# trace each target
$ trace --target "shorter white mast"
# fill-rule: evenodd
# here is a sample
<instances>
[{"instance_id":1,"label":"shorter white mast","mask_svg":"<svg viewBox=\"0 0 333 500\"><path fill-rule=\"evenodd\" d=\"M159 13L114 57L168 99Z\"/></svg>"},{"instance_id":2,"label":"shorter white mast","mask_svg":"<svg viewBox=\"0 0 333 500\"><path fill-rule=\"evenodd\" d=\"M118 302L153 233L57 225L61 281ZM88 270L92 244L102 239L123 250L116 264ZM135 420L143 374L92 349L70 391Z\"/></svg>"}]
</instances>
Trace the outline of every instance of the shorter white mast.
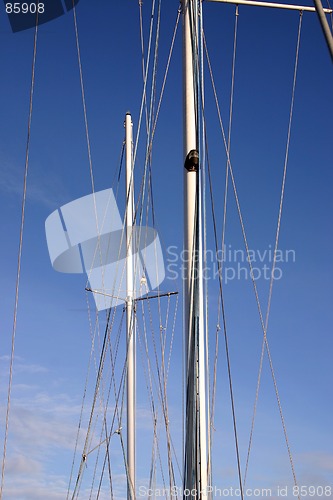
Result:
<instances>
[{"instance_id":1,"label":"shorter white mast","mask_svg":"<svg viewBox=\"0 0 333 500\"><path fill-rule=\"evenodd\" d=\"M125 140L126 162L126 215L125 219L126 229L126 313L127 339L127 486L127 496L128 500L135 500L135 384L135 325L134 296L134 270L133 247L133 233L134 201L133 157L132 150L133 127L131 116L128 112L125 118Z\"/></svg>"}]
</instances>

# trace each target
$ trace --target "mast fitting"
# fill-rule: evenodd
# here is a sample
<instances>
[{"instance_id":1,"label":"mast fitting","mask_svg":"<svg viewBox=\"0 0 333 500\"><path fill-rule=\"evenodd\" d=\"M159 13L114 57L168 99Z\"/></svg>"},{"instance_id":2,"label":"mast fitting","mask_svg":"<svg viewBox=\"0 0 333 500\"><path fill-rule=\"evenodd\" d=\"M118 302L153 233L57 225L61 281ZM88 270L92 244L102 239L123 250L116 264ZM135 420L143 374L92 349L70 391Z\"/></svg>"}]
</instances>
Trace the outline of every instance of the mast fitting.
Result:
<instances>
[{"instance_id":1,"label":"mast fitting","mask_svg":"<svg viewBox=\"0 0 333 500\"><path fill-rule=\"evenodd\" d=\"M197 172L199 169L199 154L197 150L193 149L187 155L185 161L184 167L190 172Z\"/></svg>"}]
</instances>

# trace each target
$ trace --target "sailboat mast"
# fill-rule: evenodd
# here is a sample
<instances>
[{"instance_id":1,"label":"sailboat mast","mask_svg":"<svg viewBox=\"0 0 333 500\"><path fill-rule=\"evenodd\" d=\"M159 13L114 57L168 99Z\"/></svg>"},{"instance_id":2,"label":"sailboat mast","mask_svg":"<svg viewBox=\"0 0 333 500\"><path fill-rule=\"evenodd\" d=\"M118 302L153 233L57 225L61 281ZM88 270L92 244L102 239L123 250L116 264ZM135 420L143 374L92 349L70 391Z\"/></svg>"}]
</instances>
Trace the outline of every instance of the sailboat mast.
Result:
<instances>
[{"instance_id":1,"label":"sailboat mast","mask_svg":"<svg viewBox=\"0 0 333 500\"><path fill-rule=\"evenodd\" d=\"M207 425L206 421L207 411L206 385L204 317L203 294L202 252L201 209L200 174L198 128L199 107L198 102L198 16L199 0L182 0L183 18L183 51L184 147L184 241L185 268L184 279L185 365L186 397L185 450L184 495L188 498L188 491L192 492L189 496L197 499L206 498L208 484L207 475Z\"/></svg>"},{"instance_id":2,"label":"sailboat mast","mask_svg":"<svg viewBox=\"0 0 333 500\"><path fill-rule=\"evenodd\" d=\"M134 191L133 166L132 144L133 130L131 115L127 113L125 119L125 140L126 162L126 246L127 250L126 267L126 285L127 291L126 295L127 299L126 312L127 342L127 496L128 500L135 500L135 383L135 325L134 302L134 271L133 248L133 239Z\"/></svg>"}]
</instances>

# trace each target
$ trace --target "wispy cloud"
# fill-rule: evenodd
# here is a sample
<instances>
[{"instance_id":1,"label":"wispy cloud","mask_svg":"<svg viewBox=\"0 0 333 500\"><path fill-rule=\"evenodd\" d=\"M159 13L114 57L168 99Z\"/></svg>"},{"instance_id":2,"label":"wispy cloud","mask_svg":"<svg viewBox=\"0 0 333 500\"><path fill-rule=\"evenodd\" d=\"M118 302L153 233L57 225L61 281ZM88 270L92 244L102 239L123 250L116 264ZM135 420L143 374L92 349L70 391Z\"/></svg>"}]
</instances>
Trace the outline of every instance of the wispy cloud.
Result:
<instances>
[{"instance_id":1,"label":"wispy cloud","mask_svg":"<svg viewBox=\"0 0 333 500\"><path fill-rule=\"evenodd\" d=\"M46 173L39 168L38 175L29 173L27 184L27 199L35 203L51 209L53 209L66 200L63 194L67 191L59 176L49 170ZM24 169L14 165L8 160L0 159L0 191L8 195L22 198L23 192L23 183Z\"/></svg>"},{"instance_id":2,"label":"wispy cloud","mask_svg":"<svg viewBox=\"0 0 333 500\"><path fill-rule=\"evenodd\" d=\"M20 453L16 453L9 458L6 465L6 471L8 475L14 476L14 478L26 474L35 475L33 476L39 475L42 470L42 465L39 461L32 458L28 460L26 456Z\"/></svg>"},{"instance_id":3,"label":"wispy cloud","mask_svg":"<svg viewBox=\"0 0 333 500\"><path fill-rule=\"evenodd\" d=\"M49 477L19 476L14 483L10 483L4 491L5 493L5 498L9 498L17 500L62 500L66 499L67 487L66 483L62 477Z\"/></svg>"},{"instance_id":4,"label":"wispy cloud","mask_svg":"<svg viewBox=\"0 0 333 500\"><path fill-rule=\"evenodd\" d=\"M42 366L31 364L18 356L16 361L20 371L12 400L11 406L5 475L4 498L19 500L62 500L66 499L76 439L79 417L81 409L81 396L66 394L66 381L62 380L57 385L57 391L49 390L40 374L48 371ZM114 439L115 446L111 449L113 473L113 487L118 499L125 498L126 480L119 440ZM76 478L77 465L80 461L83 443L86 433L86 423L89 410L81 424L81 433L79 441L74 474L74 482ZM89 482L83 481L80 498L88 498L90 493ZM94 462L98 454L97 450L89 456L87 473L93 471ZM104 500L110 498L110 488L107 481L99 498ZM95 432L90 445L93 449L100 441L100 434ZM5 416L5 399L3 396L0 408L0 415ZM8 365L8 356L2 356L0 360L3 365ZM28 373L31 384L23 379Z\"/></svg>"},{"instance_id":5,"label":"wispy cloud","mask_svg":"<svg viewBox=\"0 0 333 500\"><path fill-rule=\"evenodd\" d=\"M328 472L333 472L333 454L331 453L316 451L318 452L310 452L301 454L299 457L300 460L304 465L309 466L313 469L316 469Z\"/></svg>"},{"instance_id":6,"label":"wispy cloud","mask_svg":"<svg viewBox=\"0 0 333 500\"><path fill-rule=\"evenodd\" d=\"M48 371L43 365L30 364L22 358L17 357L15 367L18 374L14 392L12 396L8 438L4 498L15 498L15 500L49 499L56 500L65 498L67 489L67 475L61 476L61 469L65 455L68 462L68 470L70 470L70 457L74 449L80 406L75 399L64 393L50 393L42 386L44 378L39 376ZM3 396L0 410L3 420L5 413L5 399ZM3 368L8 365L8 356L0 356ZM60 459L60 471L57 463ZM30 383L26 380L27 375Z\"/></svg>"},{"instance_id":7,"label":"wispy cloud","mask_svg":"<svg viewBox=\"0 0 333 500\"><path fill-rule=\"evenodd\" d=\"M35 399L29 404L22 403L18 404L17 402L12 405L10 426L12 438L15 442L20 442L21 447L28 450L33 448L37 451L44 451L53 448L59 448L72 450L74 447L76 432L76 427L75 423L68 420L69 409L68 408L65 417L61 412L62 404L58 408L56 400L52 406L44 407ZM71 410L72 416L77 415L78 407ZM52 402L49 398L49 404Z\"/></svg>"},{"instance_id":8,"label":"wispy cloud","mask_svg":"<svg viewBox=\"0 0 333 500\"><path fill-rule=\"evenodd\" d=\"M310 485L314 487L323 487L328 486L332 487L333 467L333 454L325 451L321 451L316 451L308 452L300 454L297 458L299 465L300 474L299 475L299 484L304 485ZM329 497L333 499L333 488Z\"/></svg>"},{"instance_id":9,"label":"wispy cloud","mask_svg":"<svg viewBox=\"0 0 333 500\"><path fill-rule=\"evenodd\" d=\"M19 356L15 356L14 363L14 371L15 375L23 376L24 375L32 375L44 373L48 373L48 369L42 365L29 363ZM7 380L8 377L9 370L10 356L8 355L2 355L0 358L0 376ZM25 384L25 380L23 383L15 384L15 389L27 389L31 386ZM6 389L6 384L2 382L1 387L1 392Z\"/></svg>"}]
</instances>

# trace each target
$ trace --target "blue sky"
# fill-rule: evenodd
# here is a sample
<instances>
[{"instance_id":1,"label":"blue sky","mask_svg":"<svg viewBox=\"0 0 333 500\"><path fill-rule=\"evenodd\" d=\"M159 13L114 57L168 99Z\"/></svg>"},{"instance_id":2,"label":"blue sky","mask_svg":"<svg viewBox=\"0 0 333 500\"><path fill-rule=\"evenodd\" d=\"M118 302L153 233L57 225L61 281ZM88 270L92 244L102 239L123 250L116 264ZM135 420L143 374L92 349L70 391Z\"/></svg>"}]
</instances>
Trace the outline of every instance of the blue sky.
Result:
<instances>
[{"instance_id":1,"label":"blue sky","mask_svg":"<svg viewBox=\"0 0 333 500\"><path fill-rule=\"evenodd\" d=\"M90 332L87 312L84 276L55 273L49 259L43 223L51 212L65 204L91 192L73 19L71 12L39 28L24 240L4 500L65 499L66 495L90 349ZM268 336L299 486L333 486L332 377L332 166L332 99L333 77L331 61L315 14L304 13L288 169L279 248L285 261L288 249L293 258L279 264L283 276L274 285ZM267 307L268 281L262 274L263 265L270 265L269 252L274 243L286 143L299 13L240 7L231 158L249 244L253 251L260 274L257 284L264 315ZM136 134L143 85L142 77L138 3L79 0L77 16L96 191L110 187L119 165L125 112L131 111ZM1 447L3 442L16 275L33 42L33 29L13 34L3 10L0 17L1 63L0 122L0 207L2 276L0 311ZM182 168L181 35L180 24L155 138L152 167L156 224L163 246L166 269L170 271L171 251L179 255L182 243ZM241 274L225 283L225 298L242 467L244 471L260 355L262 335L252 285L246 274L247 264L239 253L224 265ZM265 357L253 446L248 475L249 488L270 488L277 499L277 487L288 487L288 498L292 499L292 477L268 363ZM204 2L205 31L225 127L227 127L235 7ZM226 488L237 487L236 467L223 341L220 335L216 414L214 426L214 485ZM221 233L225 167L225 154L207 71L207 130L218 226ZM181 462L181 298L171 300L170 318L178 308L169 381L170 424ZM142 365L138 358L138 432L139 484L146 484L150 465L151 425ZM178 2L162 2L157 84L160 89L177 14ZM232 190L229 194L226 244L231 256L245 250ZM209 273L209 342L214 353L217 316L217 284L212 263ZM113 458L117 498L124 498L124 475L118 443ZM137 187L141 180L145 143L142 132L137 164ZM162 290L182 290L181 280L172 280L168 271ZM145 43L148 39L151 2L143 4ZM214 250L212 230L208 229L208 249ZM101 333L106 317L100 316ZM161 313L166 320L166 304ZM90 380L88 402L93 386ZM119 197L121 211L125 204Z\"/></svg>"}]
</instances>

